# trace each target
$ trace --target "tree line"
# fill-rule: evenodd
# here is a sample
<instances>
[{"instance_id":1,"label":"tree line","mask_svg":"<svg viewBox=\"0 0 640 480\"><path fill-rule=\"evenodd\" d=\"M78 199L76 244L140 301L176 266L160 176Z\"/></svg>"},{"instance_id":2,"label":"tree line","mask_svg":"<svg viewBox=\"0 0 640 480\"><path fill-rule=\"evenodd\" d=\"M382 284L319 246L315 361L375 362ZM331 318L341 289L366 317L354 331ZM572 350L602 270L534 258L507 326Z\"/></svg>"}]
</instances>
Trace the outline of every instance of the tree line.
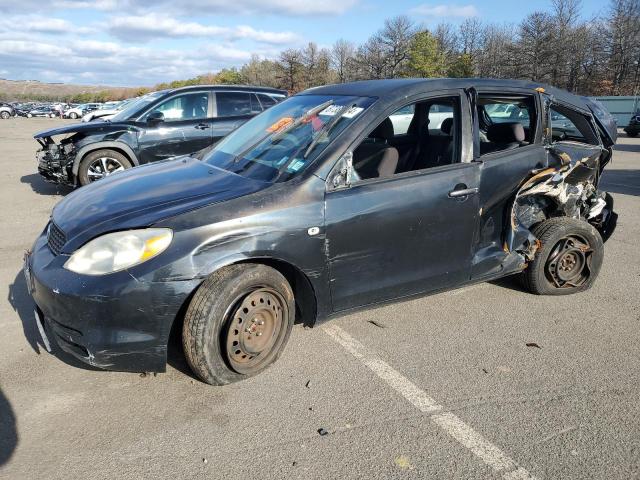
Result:
<instances>
[{"instance_id":1,"label":"tree line","mask_svg":"<svg viewBox=\"0 0 640 480\"><path fill-rule=\"evenodd\" d=\"M320 48L314 41L301 48L291 48L281 51L275 59L262 58L256 55L239 68L224 69L217 73L204 74L194 78L158 84L151 88L123 89L80 94L64 100L79 102L114 100L143 94L149 91L198 84L249 84L281 88L293 93L312 87L332 83L358 80L409 77L477 77L526 79L549 84L583 95L640 95L640 0L611 0L603 14L589 18L582 17L581 0L553 0L551 8L530 13L519 24L499 24L471 18L458 25L443 22L430 29L403 15L386 20L381 28L360 45L340 38L329 48Z\"/></svg>"},{"instance_id":2,"label":"tree line","mask_svg":"<svg viewBox=\"0 0 640 480\"><path fill-rule=\"evenodd\" d=\"M253 58L236 72L241 82L284 88L292 92L327 83L357 80L407 77L477 77L526 79L549 84L583 95L638 95L640 87L640 0L611 0L604 14L593 18L582 18L580 0L553 0L551 10L530 12L519 24L485 23L476 18L468 19L458 26L444 22L430 29L418 25L405 15L386 20L383 27L359 46L340 38L329 48L321 49L313 42L303 48L283 50L276 60Z\"/></svg>"}]
</instances>

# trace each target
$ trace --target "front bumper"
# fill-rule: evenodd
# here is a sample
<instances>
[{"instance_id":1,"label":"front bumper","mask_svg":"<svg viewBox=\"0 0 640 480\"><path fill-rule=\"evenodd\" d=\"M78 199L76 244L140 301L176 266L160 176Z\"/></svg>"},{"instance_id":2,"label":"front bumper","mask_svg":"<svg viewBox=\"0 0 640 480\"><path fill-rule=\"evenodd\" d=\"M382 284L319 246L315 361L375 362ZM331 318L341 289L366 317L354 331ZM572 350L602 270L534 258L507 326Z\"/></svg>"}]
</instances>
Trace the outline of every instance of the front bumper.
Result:
<instances>
[{"instance_id":1,"label":"front bumper","mask_svg":"<svg viewBox=\"0 0 640 480\"><path fill-rule=\"evenodd\" d=\"M63 268L67 255L54 255L47 245L46 237L43 233L35 242L32 253L26 258L25 267L28 285L35 303L45 319L50 336L64 351L93 366L110 370L138 372L162 372L166 370L167 344L173 322L191 293L198 286L199 280L162 282L155 282L136 278L125 271L103 276L90 276L78 275Z\"/></svg>"}]
</instances>

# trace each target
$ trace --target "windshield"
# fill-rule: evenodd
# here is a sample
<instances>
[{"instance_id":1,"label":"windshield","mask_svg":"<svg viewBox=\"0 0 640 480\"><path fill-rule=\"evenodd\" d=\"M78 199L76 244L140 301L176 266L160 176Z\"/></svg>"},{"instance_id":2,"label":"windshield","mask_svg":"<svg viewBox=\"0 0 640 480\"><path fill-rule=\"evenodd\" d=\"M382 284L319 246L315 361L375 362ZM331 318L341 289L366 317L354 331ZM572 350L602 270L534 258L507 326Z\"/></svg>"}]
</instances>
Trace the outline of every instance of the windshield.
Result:
<instances>
[{"instance_id":1,"label":"windshield","mask_svg":"<svg viewBox=\"0 0 640 480\"><path fill-rule=\"evenodd\" d=\"M214 146L203 158L206 163L247 177L267 182L284 181L303 171L336 136L345 129L373 103L374 99L367 97L316 95L301 95L289 98L255 117Z\"/></svg>"},{"instance_id":2,"label":"windshield","mask_svg":"<svg viewBox=\"0 0 640 480\"><path fill-rule=\"evenodd\" d=\"M125 105L123 109L122 109L110 119L113 122L126 120L138 113L148 105L166 93L167 92L162 91L153 92L134 99Z\"/></svg>"}]
</instances>

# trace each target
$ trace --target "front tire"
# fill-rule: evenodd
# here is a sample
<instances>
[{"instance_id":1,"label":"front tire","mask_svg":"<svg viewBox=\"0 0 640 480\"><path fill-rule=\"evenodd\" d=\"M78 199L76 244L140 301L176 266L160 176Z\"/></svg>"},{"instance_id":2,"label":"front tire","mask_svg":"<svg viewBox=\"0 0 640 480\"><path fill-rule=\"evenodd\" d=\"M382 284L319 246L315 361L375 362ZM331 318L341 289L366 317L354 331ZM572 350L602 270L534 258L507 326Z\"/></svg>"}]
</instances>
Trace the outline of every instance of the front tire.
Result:
<instances>
[{"instance_id":1,"label":"front tire","mask_svg":"<svg viewBox=\"0 0 640 480\"><path fill-rule=\"evenodd\" d=\"M106 149L101 149L88 153L82 160L78 172L78 177L79 183L83 186L103 178L112 174L132 167L133 166L129 159L121 153L114 150Z\"/></svg>"},{"instance_id":2,"label":"front tire","mask_svg":"<svg viewBox=\"0 0 640 480\"><path fill-rule=\"evenodd\" d=\"M278 359L287 343L294 323L295 307L293 292L285 277L273 268L258 264L239 264L226 267L214 273L198 288L186 312L183 327L183 345L186 358L194 373L203 381L212 385L222 385L232 383L260 373Z\"/></svg>"},{"instance_id":3,"label":"front tire","mask_svg":"<svg viewBox=\"0 0 640 480\"><path fill-rule=\"evenodd\" d=\"M581 292L590 288L595 281L600 271L604 256L604 247L602 239L597 230L586 221L563 217L557 217L541 222L532 229L532 233L540 240L541 244L533 260L522 274L523 285L531 292L540 295L563 295Z\"/></svg>"},{"instance_id":4,"label":"front tire","mask_svg":"<svg viewBox=\"0 0 640 480\"><path fill-rule=\"evenodd\" d=\"M6 119L10 118L10 113L6 111L2 111L1 113L0 111L0 116L1 118L6 120Z\"/></svg>"},{"instance_id":5,"label":"front tire","mask_svg":"<svg viewBox=\"0 0 640 480\"><path fill-rule=\"evenodd\" d=\"M71 112L69 115L70 120L71 119L75 119L74 120L78 118L78 116L75 112Z\"/></svg>"}]
</instances>

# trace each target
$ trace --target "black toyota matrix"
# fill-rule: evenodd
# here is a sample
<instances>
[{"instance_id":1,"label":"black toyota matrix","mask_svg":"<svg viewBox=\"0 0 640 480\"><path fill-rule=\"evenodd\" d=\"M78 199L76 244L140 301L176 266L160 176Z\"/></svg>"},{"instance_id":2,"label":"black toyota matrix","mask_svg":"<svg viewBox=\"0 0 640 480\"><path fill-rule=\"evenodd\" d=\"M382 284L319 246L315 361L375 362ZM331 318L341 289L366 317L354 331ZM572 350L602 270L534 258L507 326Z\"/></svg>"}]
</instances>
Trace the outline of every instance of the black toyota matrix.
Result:
<instances>
[{"instance_id":1,"label":"black toyota matrix","mask_svg":"<svg viewBox=\"0 0 640 480\"><path fill-rule=\"evenodd\" d=\"M283 101L253 118L206 152L130 169L74 191L54 208L51 219L25 258L26 279L36 305L36 319L44 336L55 339L63 349L95 367L131 371L165 371L168 338L174 324L181 333L186 358L196 374L205 382L222 385L256 374L274 362L283 351L295 320L311 325L353 309L514 274L520 275L526 288L535 294L560 295L588 290L594 282L604 259L604 243L615 227L612 196L598 190L600 176L612 153L612 135L582 99L558 89L522 81L463 79L408 79L360 82L314 88ZM552 118L561 114L572 127L556 131ZM501 117L503 110L517 111L508 121Z\"/></svg>"},{"instance_id":2,"label":"black toyota matrix","mask_svg":"<svg viewBox=\"0 0 640 480\"><path fill-rule=\"evenodd\" d=\"M180 155L191 154L208 147L257 114L286 98L286 91L262 87L198 85L149 93L132 101L122 110L104 120L70 125L39 132L33 137L41 144L41 149L37 152L38 170L48 181L72 185L84 185L116 172L139 165Z\"/></svg>"}]
</instances>

